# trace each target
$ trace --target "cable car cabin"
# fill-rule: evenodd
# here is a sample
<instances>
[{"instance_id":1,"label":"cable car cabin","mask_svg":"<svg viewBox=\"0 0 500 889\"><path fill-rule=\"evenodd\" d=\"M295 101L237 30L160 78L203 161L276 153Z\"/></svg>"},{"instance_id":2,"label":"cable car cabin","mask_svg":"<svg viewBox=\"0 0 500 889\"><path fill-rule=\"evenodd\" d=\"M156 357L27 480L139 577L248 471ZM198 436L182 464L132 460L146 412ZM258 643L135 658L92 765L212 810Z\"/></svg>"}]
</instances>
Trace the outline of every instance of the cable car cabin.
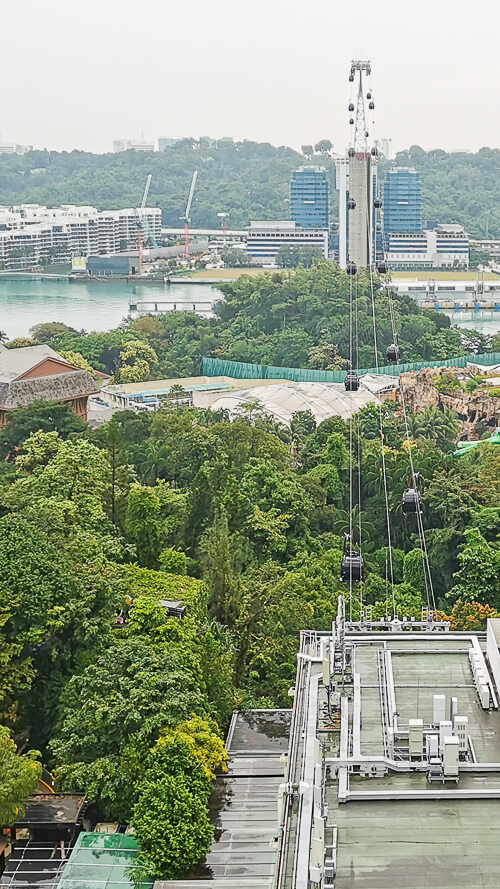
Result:
<instances>
[{"instance_id":1,"label":"cable car cabin","mask_svg":"<svg viewBox=\"0 0 500 889\"><path fill-rule=\"evenodd\" d=\"M381 261L377 263L377 272L380 274L387 274L388 272L388 265L386 261Z\"/></svg>"},{"instance_id":2,"label":"cable car cabin","mask_svg":"<svg viewBox=\"0 0 500 889\"><path fill-rule=\"evenodd\" d=\"M348 206L350 210L354 210L356 207L356 201L352 198L350 198L348 202Z\"/></svg>"},{"instance_id":3,"label":"cable car cabin","mask_svg":"<svg viewBox=\"0 0 500 889\"><path fill-rule=\"evenodd\" d=\"M356 372L352 371L347 372L344 382L344 384L346 391L356 391L359 389L360 381L358 376Z\"/></svg>"},{"instance_id":4,"label":"cable car cabin","mask_svg":"<svg viewBox=\"0 0 500 889\"><path fill-rule=\"evenodd\" d=\"M381 209L382 207L382 202L381 198L377 197L376 196L373 203L375 208L377 209Z\"/></svg>"},{"instance_id":5,"label":"cable car cabin","mask_svg":"<svg viewBox=\"0 0 500 889\"><path fill-rule=\"evenodd\" d=\"M346 270L347 274L352 276L357 274L357 266L354 262L350 261L351 262L348 262L346 266Z\"/></svg>"},{"instance_id":6,"label":"cable car cabin","mask_svg":"<svg viewBox=\"0 0 500 889\"><path fill-rule=\"evenodd\" d=\"M399 362L401 355L399 347L397 344L392 343L387 347L386 354L386 360L389 362Z\"/></svg>"},{"instance_id":7,"label":"cable car cabin","mask_svg":"<svg viewBox=\"0 0 500 889\"><path fill-rule=\"evenodd\" d=\"M404 517L411 515L417 515L422 512L422 499L420 493L414 488L408 488L403 492L402 499L402 509Z\"/></svg>"},{"instance_id":8,"label":"cable car cabin","mask_svg":"<svg viewBox=\"0 0 500 889\"><path fill-rule=\"evenodd\" d=\"M350 147L348 151L348 155L350 158L355 156L355 151L353 147Z\"/></svg>"},{"instance_id":9,"label":"cable car cabin","mask_svg":"<svg viewBox=\"0 0 500 889\"><path fill-rule=\"evenodd\" d=\"M344 553L341 563L340 578L340 582L354 583L358 583L362 582L363 560L361 554L351 549Z\"/></svg>"},{"instance_id":10,"label":"cable car cabin","mask_svg":"<svg viewBox=\"0 0 500 889\"><path fill-rule=\"evenodd\" d=\"M348 107L348 110L351 112L355 111L354 110L354 104L352 103L350 103Z\"/></svg>"},{"instance_id":11,"label":"cable car cabin","mask_svg":"<svg viewBox=\"0 0 500 889\"><path fill-rule=\"evenodd\" d=\"M376 109L375 108L375 105L373 101L370 101L369 105L369 109L372 110Z\"/></svg>"}]
</instances>

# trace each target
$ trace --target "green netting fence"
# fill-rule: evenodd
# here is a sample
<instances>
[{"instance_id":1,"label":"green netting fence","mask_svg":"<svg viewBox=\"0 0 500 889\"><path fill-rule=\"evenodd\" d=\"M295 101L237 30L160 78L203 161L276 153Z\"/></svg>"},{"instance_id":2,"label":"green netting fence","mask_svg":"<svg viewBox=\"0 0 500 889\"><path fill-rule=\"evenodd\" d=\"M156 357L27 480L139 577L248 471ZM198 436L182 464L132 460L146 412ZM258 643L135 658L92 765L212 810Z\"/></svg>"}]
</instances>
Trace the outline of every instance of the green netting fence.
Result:
<instances>
[{"instance_id":1,"label":"green netting fence","mask_svg":"<svg viewBox=\"0 0 500 889\"><path fill-rule=\"evenodd\" d=\"M346 371L339 371L317 370L305 368L269 366L207 357L203 357L202 362L203 374L210 377L221 376L226 376L238 379L283 379L299 382L311 382L340 383L345 380ZM406 372L419 370L424 367L464 367L470 362L486 366L492 366L500 363L500 352L470 355L438 361L413 362L399 365L385 365L378 368L358 369L360 375L367 373L377 373L395 376Z\"/></svg>"}]
</instances>

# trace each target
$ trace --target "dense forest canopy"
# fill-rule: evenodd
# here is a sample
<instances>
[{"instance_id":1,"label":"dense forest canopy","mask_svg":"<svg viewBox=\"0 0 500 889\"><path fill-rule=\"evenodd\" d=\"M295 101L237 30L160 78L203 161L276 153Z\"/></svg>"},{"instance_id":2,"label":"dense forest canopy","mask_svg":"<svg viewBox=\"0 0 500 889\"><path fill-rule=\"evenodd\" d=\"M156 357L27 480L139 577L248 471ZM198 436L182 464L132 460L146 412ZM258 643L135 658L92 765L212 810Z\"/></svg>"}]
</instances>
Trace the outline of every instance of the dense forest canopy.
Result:
<instances>
[{"instance_id":1,"label":"dense forest canopy","mask_svg":"<svg viewBox=\"0 0 500 889\"><path fill-rule=\"evenodd\" d=\"M207 806L216 773L225 770L224 736L233 707L289 707L300 629L328 629L335 617L339 593L343 593L354 619L360 615L360 587L340 582L344 535L352 527L356 545L361 539L364 564L363 603L373 607L373 615L421 616L422 607L435 607L456 629L480 629L500 610L500 448L485 441L461 457L452 455L461 426L454 411L432 407L404 418L398 401L364 407L351 424L335 416L319 424L308 410L297 412L286 427L252 403L231 422L225 411L202 410L167 399L156 413L121 412L93 431L65 404L38 403L11 413L0 432L0 818L7 826L38 779L41 763L53 770L61 790L86 792L93 819L127 822L134 827L145 872L160 880L183 877L209 849L212 832ZM141 318L104 333L77 332L56 323L35 326L32 337L63 352L72 362L108 371L121 381L197 373L203 354L322 367L345 366L348 353L349 278L332 263L321 261L309 268L265 274L224 285L225 300L212 321L181 313ZM463 352L460 337L444 316L424 313L410 299L394 296L395 321L404 358L446 358ZM401 496L413 469L420 474L428 555L433 586L431 599L417 525L402 515ZM374 363L370 280L361 274L352 289L359 322L358 350L360 363ZM386 293L374 286L380 359L391 336ZM172 601L186 606L182 619L168 611ZM18 738L30 749L20 757L14 747Z\"/></svg>"},{"instance_id":2,"label":"dense forest canopy","mask_svg":"<svg viewBox=\"0 0 500 889\"><path fill-rule=\"evenodd\" d=\"M162 209L164 225L180 226L179 218L184 212L192 174L198 168L199 174L191 213L193 226L218 228L222 222L217 213L228 213L226 220L229 228L239 228L247 225L251 219L281 219L289 217L289 183L292 171L304 163L320 163L326 168L330 184L330 213L333 220L336 214L335 171L328 140L318 143L315 154L312 146L304 146L305 155L286 147L248 141L233 144L220 142L214 147L187 138L162 153L137 152L97 155L78 151L64 152L33 151L23 156L7 155L0 156L0 204L8 205L31 202L53 205L68 203L96 205L99 209L137 206L140 201L147 173L153 173L149 203ZM482 148L478 153L427 151L413 145L408 151L400 152L390 165L413 165L422 175L424 220L462 223L472 236L500 236L500 153L498 149ZM382 179L389 164L382 158L380 169Z\"/></svg>"}]
</instances>

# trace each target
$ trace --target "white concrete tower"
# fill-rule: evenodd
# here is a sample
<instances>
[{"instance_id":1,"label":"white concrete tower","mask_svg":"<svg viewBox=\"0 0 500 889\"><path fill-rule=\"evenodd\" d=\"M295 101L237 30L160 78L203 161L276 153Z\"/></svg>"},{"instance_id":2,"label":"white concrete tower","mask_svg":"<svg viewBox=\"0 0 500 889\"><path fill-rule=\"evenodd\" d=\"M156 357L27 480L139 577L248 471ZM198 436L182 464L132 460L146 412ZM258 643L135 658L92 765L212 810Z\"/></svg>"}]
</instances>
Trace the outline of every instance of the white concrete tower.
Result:
<instances>
[{"instance_id":1,"label":"white concrete tower","mask_svg":"<svg viewBox=\"0 0 500 889\"><path fill-rule=\"evenodd\" d=\"M357 85L355 102L350 102L351 124L354 129L352 142L348 152L349 160L349 184L348 223L349 261L355 263L358 268L366 267L372 262L373 242L373 221L374 223L372 161L377 149L369 149L370 137L367 109L371 111L374 105L370 91L364 92L364 81L371 73L371 62L358 60L352 62L349 80Z\"/></svg>"}]
</instances>

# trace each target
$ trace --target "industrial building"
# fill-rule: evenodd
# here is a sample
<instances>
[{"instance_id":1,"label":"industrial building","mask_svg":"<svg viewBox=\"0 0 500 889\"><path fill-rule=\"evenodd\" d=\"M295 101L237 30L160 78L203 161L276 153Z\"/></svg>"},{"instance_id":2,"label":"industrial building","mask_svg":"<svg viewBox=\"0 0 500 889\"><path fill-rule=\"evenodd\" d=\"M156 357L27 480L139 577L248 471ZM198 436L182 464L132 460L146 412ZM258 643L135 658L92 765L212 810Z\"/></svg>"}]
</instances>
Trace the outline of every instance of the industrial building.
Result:
<instances>
[{"instance_id":1,"label":"industrial building","mask_svg":"<svg viewBox=\"0 0 500 889\"><path fill-rule=\"evenodd\" d=\"M0 270L20 270L51 262L70 262L74 256L107 255L135 248L137 244L138 222L138 212L135 208L99 211L95 207L67 205L55 208L32 204L10 207L0 207ZM161 209L145 207L139 213L156 239L161 237Z\"/></svg>"},{"instance_id":2,"label":"industrial building","mask_svg":"<svg viewBox=\"0 0 500 889\"><path fill-rule=\"evenodd\" d=\"M294 221L256 221L250 223L247 232L246 252L254 261L268 268L275 268L277 254L282 246L293 248L311 247L320 250L324 258L328 258L328 229L300 229Z\"/></svg>"},{"instance_id":3,"label":"industrial building","mask_svg":"<svg viewBox=\"0 0 500 889\"><path fill-rule=\"evenodd\" d=\"M469 238L462 226L458 225L438 225L435 229L418 232L401 232L389 234L387 241L387 257L390 268L395 270L422 269L469 269L469 253L470 245Z\"/></svg>"},{"instance_id":4,"label":"industrial building","mask_svg":"<svg viewBox=\"0 0 500 889\"><path fill-rule=\"evenodd\" d=\"M328 229L329 219L329 188L325 170L319 166L303 166L293 172L290 184L290 218L299 227L307 229Z\"/></svg>"},{"instance_id":5,"label":"industrial building","mask_svg":"<svg viewBox=\"0 0 500 889\"><path fill-rule=\"evenodd\" d=\"M226 889L239 885L252 889L469 889L498 885L500 858L497 823L500 794L500 714L498 709L500 674L500 620L488 620L487 633L451 632L449 622L424 611L418 619L386 616L374 621L370 607L363 608L358 619L347 614L344 598L340 596L332 630L323 632L305 630L301 633L296 680L289 692L294 710L256 711L234 715L227 741L230 757L228 776L220 778L214 802L217 826L212 846L195 879L156 882L155 889L198 889L204 883L215 889Z\"/></svg>"},{"instance_id":6,"label":"industrial building","mask_svg":"<svg viewBox=\"0 0 500 889\"><path fill-rule=\"evenodd\" d=\"M423 231L422 210L422 188L419 174L414 168L395 168L388 171L382 186L383 216L383 224L385 247L389 245L389 236L396 233L419 233Z\"/></svg>"},{"instance_id":7,"label":"industrial building","mask_svg":"<svg viewBox=\"0 0 500 889\"><path fill-rule=\"evenodd\" d=\"M399 378L385 374L363 374L360 379L360 388L355 392L346 392L344 383L296 382L284 379L239 379L227 376L208 376L150 381L142 383L116 384L104 385L99 398L113 410L155 411L160 407L162 397L175 404L191 404L201 409L210 408L215 411L226 411L230 419L252 411L265 413L275 420L289 426L294 413L309 410L318 424L331 417L348 418L369 403L379 404L381 399L388 397L399 384ZM174 388L179 392L172 398L169 393Z\"/></svg>"},{"instance_id":8,"label":"industrial building","mask_svg":"<svg viewBox=\"0 0 500 889\"><path fill-rule=\"evenodd\" d=\"M138 253L125 253L108 256L93 255L87 257L85 270L91 276L104 276L115 275L128 277L136 274L140 274L140 258Z\"/></svg>"}]
</instances>

